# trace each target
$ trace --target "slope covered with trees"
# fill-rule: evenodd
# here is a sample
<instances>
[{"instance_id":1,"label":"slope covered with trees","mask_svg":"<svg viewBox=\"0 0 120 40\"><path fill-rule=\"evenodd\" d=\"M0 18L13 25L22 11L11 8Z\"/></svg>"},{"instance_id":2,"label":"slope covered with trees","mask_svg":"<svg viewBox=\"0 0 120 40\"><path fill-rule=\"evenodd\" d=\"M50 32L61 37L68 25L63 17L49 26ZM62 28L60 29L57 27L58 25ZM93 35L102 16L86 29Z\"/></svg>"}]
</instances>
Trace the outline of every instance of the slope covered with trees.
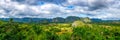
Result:
<instances>
[{"instance_id":1,"label":"slope covered with trees","mask_svg":"<svg viewBox=\"0 0 120 40\"><path fill-rule=\"evenodd\" d=\"M0 24L0 40L119 40L120 38L120 26L118 25L109 25L101 23L102 24L98 23L91 23L91 22L87 19L84 20L88 20L87 22L79 20L75 21L72 23L50 23L46 24L42 23L43 24L37 23L26 23L14 22L13 19L8 20L10 21L2 21L1 19ZM120 24L120 23L116 23L116 24ZM56 17L55 20L57 19ZM59 18L62 19L64 18ZM113 23L108 23L111 24ZM90 23L88 23L89 21Z\"/></svg>"}]
</instances>

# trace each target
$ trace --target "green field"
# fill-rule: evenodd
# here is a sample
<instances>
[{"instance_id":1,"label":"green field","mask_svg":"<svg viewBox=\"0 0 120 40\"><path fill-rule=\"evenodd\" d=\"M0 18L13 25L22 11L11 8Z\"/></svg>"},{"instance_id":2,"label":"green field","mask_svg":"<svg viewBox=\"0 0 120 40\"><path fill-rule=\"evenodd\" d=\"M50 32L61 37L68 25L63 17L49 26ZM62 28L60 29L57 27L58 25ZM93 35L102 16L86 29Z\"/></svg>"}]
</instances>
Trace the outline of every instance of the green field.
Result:
<instances>
[{"instance_id":1,"label":"green field","mask_svg":"<svg viewBox=\"0 0 120 40\"><path fill-rule=\"evenodd\" d=\"M120 25L119 25L120 23L86 23L78 21L73 23L52 23L42 24L36 23L38 24L32 23L23 23L8 21L10 22L0 21L0 40L120 40Z\"/></svg>"}]
</instances>

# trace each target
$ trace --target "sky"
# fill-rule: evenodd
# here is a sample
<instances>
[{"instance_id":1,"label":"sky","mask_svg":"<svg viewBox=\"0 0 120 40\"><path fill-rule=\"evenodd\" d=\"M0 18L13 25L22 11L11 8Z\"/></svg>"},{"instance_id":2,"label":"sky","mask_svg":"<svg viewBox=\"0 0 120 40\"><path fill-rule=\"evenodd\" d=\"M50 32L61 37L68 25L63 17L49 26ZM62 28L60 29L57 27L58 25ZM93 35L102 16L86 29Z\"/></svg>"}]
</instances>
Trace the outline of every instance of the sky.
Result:
<instances>
[{"instance_id":1,"label":"sky","mask_svg":"<svg viewBox=\"0 0 120 40\"><path fill-rule=\"evenodd\" d=\"M64 17L71 16L86 17L93 18L97 18L105 20L120 20L120 0L0 0L0 18L22 18L26 17L35 18L48 18L61 17L66 18Z\"/></svg>"}]
</instances>

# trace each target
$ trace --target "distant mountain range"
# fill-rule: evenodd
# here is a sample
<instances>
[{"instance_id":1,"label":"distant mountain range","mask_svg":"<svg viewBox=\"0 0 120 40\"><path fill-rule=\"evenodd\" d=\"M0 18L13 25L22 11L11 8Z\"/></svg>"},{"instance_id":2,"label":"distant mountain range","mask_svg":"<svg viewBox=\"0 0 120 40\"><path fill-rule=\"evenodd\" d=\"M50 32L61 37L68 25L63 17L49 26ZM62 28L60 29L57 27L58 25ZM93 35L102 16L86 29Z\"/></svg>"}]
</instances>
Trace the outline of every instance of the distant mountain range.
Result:
<instances>
[{"instance_id":1,"label":"distant mountain range","mask_svg":"<svg viewBox=\"0 0 120 40\"><path fill-rule=\"evenodd\" d=\"M49 19L47 18L12 18L15 22L36 22L40 23L49 22L56 22L60 23L69 22L73 22L77 20L84 19L84 18L73 16L69 16L66 18L58 17ZM114 22L117 21L115 22L119 21L120 21L120 20L103 20L96 18L91 18L93 19L89 19L93 22ZM0 20L7 21L9 21L11 18L0 18Z\"/></svg>"}]
</instances>

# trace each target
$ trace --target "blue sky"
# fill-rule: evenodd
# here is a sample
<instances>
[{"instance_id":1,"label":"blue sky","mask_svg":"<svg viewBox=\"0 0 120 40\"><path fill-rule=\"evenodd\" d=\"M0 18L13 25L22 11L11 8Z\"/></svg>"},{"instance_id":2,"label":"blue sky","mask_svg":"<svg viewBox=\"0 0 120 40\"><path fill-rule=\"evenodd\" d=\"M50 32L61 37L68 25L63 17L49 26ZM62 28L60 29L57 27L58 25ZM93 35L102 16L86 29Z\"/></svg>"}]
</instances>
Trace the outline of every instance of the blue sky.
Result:
<instances>
[{"instance_id":1,"label":"blue sky","mask_svg":"<svg viewBox=\"0 0 120 40\"><path fill-rule=\"evenodd\" d=\"M60 17L64 17L64 18L68 16L75 16L84 17L97 18L105 20L119 20L120 18L120 0L0 0L0 18L22 18L26 17L37 18L49 18Z\"/></svg>"}]
</instances>

